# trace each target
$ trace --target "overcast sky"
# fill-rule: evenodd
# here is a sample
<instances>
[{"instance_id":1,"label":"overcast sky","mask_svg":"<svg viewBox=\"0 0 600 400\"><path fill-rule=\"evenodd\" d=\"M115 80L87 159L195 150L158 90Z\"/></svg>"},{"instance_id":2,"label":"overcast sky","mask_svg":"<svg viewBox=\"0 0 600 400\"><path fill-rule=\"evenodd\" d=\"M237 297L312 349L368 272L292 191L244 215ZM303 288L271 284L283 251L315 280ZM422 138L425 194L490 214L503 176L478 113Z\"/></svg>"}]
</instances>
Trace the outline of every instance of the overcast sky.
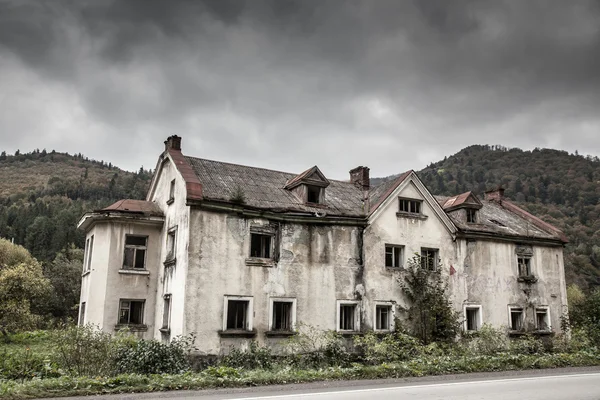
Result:
<instances>
[{"instance_id":1,"label":"overcast sky","mask_svg":"<svg viewBox=\"0 0 600 400\"><path fill-rule=\"evenodd\" d=\"M184 154L298 173L317 164L329 178L346 179L348 170L361 164L371 167L371 176L384 176L410 169L420 169L471 144L497 144L522 148L547 147L600 156L600 1L557 0L471 1L329 0L100 1L0 0L0 149L8 151L42 149L82 153L91 158L106 160L125 169L153 168L167 135L180 134Z\"/></svg>"}]
</instances>

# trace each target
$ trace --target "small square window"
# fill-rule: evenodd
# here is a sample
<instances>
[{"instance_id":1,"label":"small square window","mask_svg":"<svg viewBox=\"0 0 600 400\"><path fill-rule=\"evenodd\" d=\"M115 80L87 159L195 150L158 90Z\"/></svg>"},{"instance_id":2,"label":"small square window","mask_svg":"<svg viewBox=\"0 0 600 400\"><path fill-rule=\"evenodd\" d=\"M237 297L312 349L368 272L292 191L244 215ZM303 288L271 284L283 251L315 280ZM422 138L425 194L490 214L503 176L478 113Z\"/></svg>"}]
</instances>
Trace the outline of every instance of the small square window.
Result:
<instances>
[{"instance_id":1,"label":"small square window","mask_svg":"<svg viewBox=\"0 0 600 400\"><path fill-rule=\"evenodd\" d=\"M250 257L263 258L271 258L272 250L271 246L272 240L272 235L255 233L251 233L250 253Z\"/></svg>"},{"instance_id":2,"label":"small square window","mask_svg":"<svg viewBox=\"0 0 600 400\"><path fill-rule=\"evenodd\" d=\"M385 331L392 330L393 322L393 310L392 305L386 304L380 304L375 306L375 330L380 331Z\"/></svg>"},{"instance_id":3,"label":"small square window","mask_svg":"<svg viewBox=\"0 0 600 400\"><path fill-rule=\"evenodd\" d=\"M510 314L510 329L514 331L519 331L523 330L523 317L524 317L522 308L515 308L511 307L509 310Z\"/></svg>"},{"instance_id":4,"label":"small square window","mask_svg":"<svg viewBox=\"0 0 600 400\"><path fill-rule=\"evenodd\" d=\"M270 330L274 331L293 331L295 322L295 299L274 299L272 302L272 317Z\"/></svg>"},{"instance_id":5,"label":"small square window","mask_svg":"<svg viewBox=\"0 0 600 400\"><path fill-rule=\"evenodd\" d=\"M147 236L141 236L127 235L125 242L125 249L124 254L123 269L136 269L141 270L145 269L145 264L147 245Z\"/></svg>"},{"instance_id":6,"label":"small square window","mask_svg":"<svg viewBox=\"0 0 600 400\"><path fill-rule=\"evenodd\" d=\"M465 306L465 316L464 314L465 321L465 325L464 327L466 331L478 331L481 327L481 306Z\"/></svg>"},{"instance_id":7,"label":"small square window","mask_svg":"<svg viewBox=\"0 0 600 400\"><path fill-rule=\"evenodd\" d=\"M144 310L145 300L120 300L119 324L132 324L139 325L144 323Z\"/></svg>"},{"instance_id":8,"label":"small square window","mask_svg":"<svg viewBox=\"0 0 600 400\"><path fill-rule=\"evenodd\" d=\"M467 223L476 223L477 221L477 210L475 209L468 209L470 208L466 209Z\"/></svg>"},{"instance_id":9,"label":"small square window","mask_svg":"<svg viewBox=\"0 0 600 400\"><path fill-rule=\"evenodd\" d=\"M385 245L385 266L395 268L402 268L403 266L404 250L404 246L394 245Z\"/></svg>"},{"instance_id":10,"label":"small square window","mask_svg":"<svg viewBox=\"0 0 600 400\"><path fill-rule=\"evenodd\" d=\"M358 306L357 302L349 301L338 301L338 331L359 331L359 319Z\"/></svg>"},{"instance_id":11,"label":"small square window","mask_svg":"<svg viewBox=\"0 0 600 400\"><path fill-rule=\"evenodd\" d=\"M422 202L421 200L405 199L399 199L399 210L400 212L416 214L421 214L421 208Z\"/></svg>"},{"instance_id":12,"label":"small square window","mask_svg":"<svg viewBox=\"0 0 600 400\"><path fill-rule=\"evenodd\" d=\"M537 330L543 331L547 331L551 328L548 308L543 307L545 308L536 308L536 326Z\"/></svg>"},{"instance_id":13,"label":"small square window","mask_svg":"<svg viewBox=\"0 0 600 400\"><path fill-rule=\"evenodd\" d=\"M321 197L321 191L322 189L320 187L307 185L307 202L317 204L321 203L320 199Z\"/></svg>"},{"instance_id":14,"label":"small square window","mask_svg":"<svg viewBox=\"0 0 600 400\"><path fill-rule=\"evenodd\" d=\"M518 271L519 277L527 277L532 275L531 272L531 259L527 257L519 257L517 258L518 264Z\"/></svg>"},{"instance_id":15,"label":"small square window","mask_svg":"<svg viewBox=\"0 0 600 400\"><path fill-rule=\"evenodd\" d=\"M429 271L436 271L438 267L439 261L438 249L433 249L421 248L421 268L425 269Z\"/></svg>"},{"instance_id":16,"label":"small square window","mask_svg":"<svg viewBox=\"0 0 600 400\"><path fill-rule=\"evenodd\" d=\"M247 297L229 296L225 296L225 303L224 330L252 330L252 298Z\"/></svg>"}]
</instances>

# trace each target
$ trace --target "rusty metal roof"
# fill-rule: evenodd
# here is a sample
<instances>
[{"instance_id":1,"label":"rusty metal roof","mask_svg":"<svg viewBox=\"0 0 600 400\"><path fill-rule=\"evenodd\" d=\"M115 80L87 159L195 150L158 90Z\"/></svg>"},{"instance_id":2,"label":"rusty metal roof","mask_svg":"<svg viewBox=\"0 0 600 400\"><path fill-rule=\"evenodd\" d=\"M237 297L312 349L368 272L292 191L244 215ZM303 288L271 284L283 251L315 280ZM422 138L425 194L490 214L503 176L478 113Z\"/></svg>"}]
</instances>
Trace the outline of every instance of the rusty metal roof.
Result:
<instances>
[{"instance_id":1,"label":"rusty metal roof","mask_svg":"<svg viewBox=\"0 0 600 400\"><path fill-rule=\"evenodd\" d=\"M163 213L157 205L153 202L140 200L124 199L125 200L120 200L111 205L107 207L97 211L98 212L108 211L115 212L129 213L138 214L142 214L146 216L163 216Z\"/></svg>"}]
</instances>

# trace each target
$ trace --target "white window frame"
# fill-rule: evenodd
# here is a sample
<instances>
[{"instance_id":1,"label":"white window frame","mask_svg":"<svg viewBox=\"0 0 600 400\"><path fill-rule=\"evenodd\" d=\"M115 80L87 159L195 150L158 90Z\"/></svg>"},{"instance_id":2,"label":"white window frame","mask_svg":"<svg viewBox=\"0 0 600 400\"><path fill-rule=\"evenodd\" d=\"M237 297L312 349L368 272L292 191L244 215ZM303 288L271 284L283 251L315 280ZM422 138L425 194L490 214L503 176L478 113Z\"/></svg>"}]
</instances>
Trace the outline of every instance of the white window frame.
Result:
<instances>
[{"instance_id":1,"label":"white window frame","mask_svg":"<svg viewBox=\"0 0 600 400\"><path fill-rule=\"evenodd\" d=\"M395 268L400 269L404 268L405 246L403 245L394 244L386 243L384 246L384 264L386 268ZM389 266L387 264L387 251L388 247L392 249L392 264L394 264L396 251L399 251L400 253L398 257L399 265L395 265Z\"/></svg>"},{"instance_id":2,"label":"white window frame","mask_svg":"<svg viewBox=\"0 0 600 400\"><path fill-rule=\"evenodd\" d=\"M508 308L508 326L510 331L520 331L524 330L525 318L525 307L518 305L509 305ZM521 310L521 329L519 330L514 330L512 324L512 310Z\"/></svg>"},{"instance_id":3,"label":"white window frame","mask_svg":"<svg viewBox=\"0 0 600 400\"><path fill-rule=\"evenodd\" d=\"M246 317L247 323L246 331L253 331L253 318L254 314L253 301L253 297L251 296L225 295L223 305L223 321L222 330L227 332L227 321L228 303L230 300L235 301L247 301L248 303L247 313Z\"/></svg>"},{"instance_id":4,"label":"white window frame","mask_svg":"<svg viewBox=\"0 0 600 400\"><path fill-rule=\"evenodd\" d=\"M146 299L122 298L120 298L118 304L119 306L117 318L117 325L146 325ZM123 309L122 302L129 302L129 321L131 321L131 302L142 302L142 311L141 315L142 321L138 324L130 322L124 323L126 322L121 322L121 310Z\"/></svg>"},{"instance_id":5,"label":"white window frame","mask_svg":"<svg viewBox=\"0 0 600 400\"><path fill-rule=\"evenodd\" d=\"M341 332L356 332L360 331L360 316L361 310L360 305L360 301L354 300L336 300L336 331ZM341 305L351 305L355 306L354 311L354 330L349 330L341 329L340 324Z\"/></svg>"},{"instance_id":6,"label":"white window frame","mask_svg":"<svg viewBox=\"0 0 600 400\"><path fill-rule=\"evenodd\" d=\"M91 265L92 257L94 242L94 235L92 234L86 239L86 243L84 253L84 259L83 272L85 273L89 271L91 271Z\"/></svg>"},{"instance_id":7,"label":"white window frame","mask_svg":"<svg viewBox=\"0 0 600 400\"><path fill-rule=\"evenodd\" d=\"M373 307L373 330L377 332L393 332L395 329L395 322L396 308L394 303L389 301L376 301ZM388 329L377 329L377 308L382 306L390 308L390 312L388 318Z\"/></svg>"},{"instance_id":8,"label":"white window frame","mask_svg":"<svg viewBox=\"0 0 600 400\"><path fill-rule=\"evenodd\" d=\"M171 321L172 299L172 295L170 294L167 294L163 295L163 308L162 325L160 329L163 330L170 330L171 325ZM167 301L168 303L168 308L166 305Z\"/></svg>"},{"instance_id":9,"label":"white window frame","mask_svg":"<svg viewBox=\"0 0 600 400\"><path fill-rule=\"evenodd\" d=\"M544 331L544 332L553 330L552 329L551 318L550 311L550 307L548 306L536 306L535 309L535 318L536 330L540 331ZM547 325L547 329L540 329L537 318L538 310L544 310L546 314Z\"/></svg>"},{"instance_id":10,"label":"white window frame","mask_svg":"<svg viewBox=\"0 0 600 400\"><path fill-rule=\"evenodd\" d=\"M464 332L475 332L480 330L483 324L482 306L479 304L463 304L463 318L464 316L463 328ZM477 315L477 328L474 330L468 330L467 310L474 310L474 309L478 310Z\"/></svg>"},{"instance_id":11,"label":"white window frame","mask_svg":"<svg viewBox=\"0 0 600 400\"><path fill-rule=\"evenodd\" d=\"M275 241L275 234L259 231L255 231L251 230L250 232L248 252L248 257L252 259L272 260L274 259ZM269 257L258 257L252 255L252 235L258 235L268 237L270 242L268 247L269 249ZM262 250L262 245L261 248Z\"/></svg>"},{"instance_id":12,"label":"white window frame","mask_svg":"<svg viewBox=\"0 0 600 400\"><path fill-rule=\"evenodd\" d=\"M79 318L78 325L81 326L85 325L85 321L87 309L87 303L85 302L81 302L80 305L79 314Z\"/></svg>"},{"instance_id":13,"label":"white window frame","mask_svg":"<svg viewBox=\"0 0 600 400\"><path fill-rule=\"evenodd\" d=\"M274 303L279 302L287 303L291 303L291 330L292 332L296 330L296 325L297 309L296 311L297 302L296 298L271 297L269 301L269 331L274 331Z\"/></svg>"},{"instance_id":14,"label":"white window frame","mask_svg":"<svg viewBox=\"0 0 600 400\"><path fill-rule=\"evenodd\" d=\"M147 271L147 265L149 242L149 235L131 234L126 234L125 239L123 243L123 254L121 270L134 271ZM127 245L127 237L141 237L145 238L146 242L145 246L137 245ZM137 249L144 249L144 257L143 268L135 268L137 253ZM133 264L131 268L126 267L125 262L127 249L134 249L134 255Z\"/></svg>"},{"instance_id":15,"label":"white window frame","mask_svg":"<svg viewBox=\"0 0 600 400\"><path fill-rule=\"evenodd\" d=\"M168 261L174 260L177 257L175 257L177 249L177 226L171 228L167 231L166 254L165 260ZM172 252L170 251L172 246ZM171 236L172 238L172 244L171 241Z\"/></svg>"},{"instance_id":16,"label":"white window frame","mask_svg":"<svg viewBox=\"0 0 600 400\"><path fill-rule=\"evenodd\" d=\"M168 203L170 204L174 202L175 194L175 190L176 180L174 179L172 180L171 180L169 188L169 196Z\"/></svg>"}]
</instances>

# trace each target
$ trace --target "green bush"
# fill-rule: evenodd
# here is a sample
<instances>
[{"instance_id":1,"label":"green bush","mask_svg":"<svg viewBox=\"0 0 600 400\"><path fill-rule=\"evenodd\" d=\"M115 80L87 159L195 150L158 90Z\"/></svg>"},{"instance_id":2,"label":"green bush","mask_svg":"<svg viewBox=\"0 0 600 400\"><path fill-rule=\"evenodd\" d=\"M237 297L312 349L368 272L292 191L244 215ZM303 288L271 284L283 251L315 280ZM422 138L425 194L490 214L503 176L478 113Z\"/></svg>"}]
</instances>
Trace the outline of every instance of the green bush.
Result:
<instances>
[{"instance_id":1,"label":"green bush","mask_svg":"<svg viewBox=\"0 0 600 400\"><path fill-rule=\"evenodd\" d=\"M513 354L543 354L545 351L545 347L543 342L538 338L530 334L527 334L515 339L510 342L510 352Z\"/></svg>"},{"instance_id":2,"label":"green bush","mask_svg":"<svg viewBox=\"0 0 600 400\"><path fill-rule=\"evenodd\" d=\"M325 331L309 325L299 324L297 334L288 339L284 347L287 355L286 359L291 365L302 368L317 368L331 366L345 366L350 364L351 360L351 356L347 349L343 336L333 331Z\"/></svg>"},{"instance_id":3,"label":"green bush","mask_svg":"<svg viewBox=\"0 0 600 400\"><path fill-rule=\"evenodd\" d=\"M362 360L368 364L374 365L381 364L385 362L394 362L408 360L420 355L423 351L423 348L417 339L401 332L397 332L381 335L372 332L368 332L363 336L358 336L354 338L354 343L361 354Z\"/></svg>"},{"instance_id":4,"label":"green bush","mask_svg":"<svg viewBox=\"0 0 600 400\"><path fill-rule=\"evenodd\" d=\"M256 342L252 340L248 350L241 350L237 348L231 348L230 352L221 361L221 365L234 368L257 369L271 369L273 365L273 356L270 348L261 346Z\"/></svg>"},{"instance_id":5,"label":"green bush","mask_svg":"<svg viewBox=\"0 0 600 400\"><path fill-rule=\"evenodd\" d=\"M61 375L57 368L56 364L52 362L48 359L32 352L30 348L26 348L23 352L17 351L10 352L5 349L0 352L0 379L22 381L37 378L42 378L57 377Z\"/></svg>"},{"instance_id":6,"label":"green bush","mask_svg":"<svg viewBox=\"0 0 600 400\"><path fill-rule=\"evenodd\" d=\"M470 354L479 355L493 355L508 351L510 346L510 342L504 330L497 328L495 328L488 324L484 324L477 332L471 333L467 336L465 336L463 341L466 342L466 346Z\"/></svg>"}]
</instances>

